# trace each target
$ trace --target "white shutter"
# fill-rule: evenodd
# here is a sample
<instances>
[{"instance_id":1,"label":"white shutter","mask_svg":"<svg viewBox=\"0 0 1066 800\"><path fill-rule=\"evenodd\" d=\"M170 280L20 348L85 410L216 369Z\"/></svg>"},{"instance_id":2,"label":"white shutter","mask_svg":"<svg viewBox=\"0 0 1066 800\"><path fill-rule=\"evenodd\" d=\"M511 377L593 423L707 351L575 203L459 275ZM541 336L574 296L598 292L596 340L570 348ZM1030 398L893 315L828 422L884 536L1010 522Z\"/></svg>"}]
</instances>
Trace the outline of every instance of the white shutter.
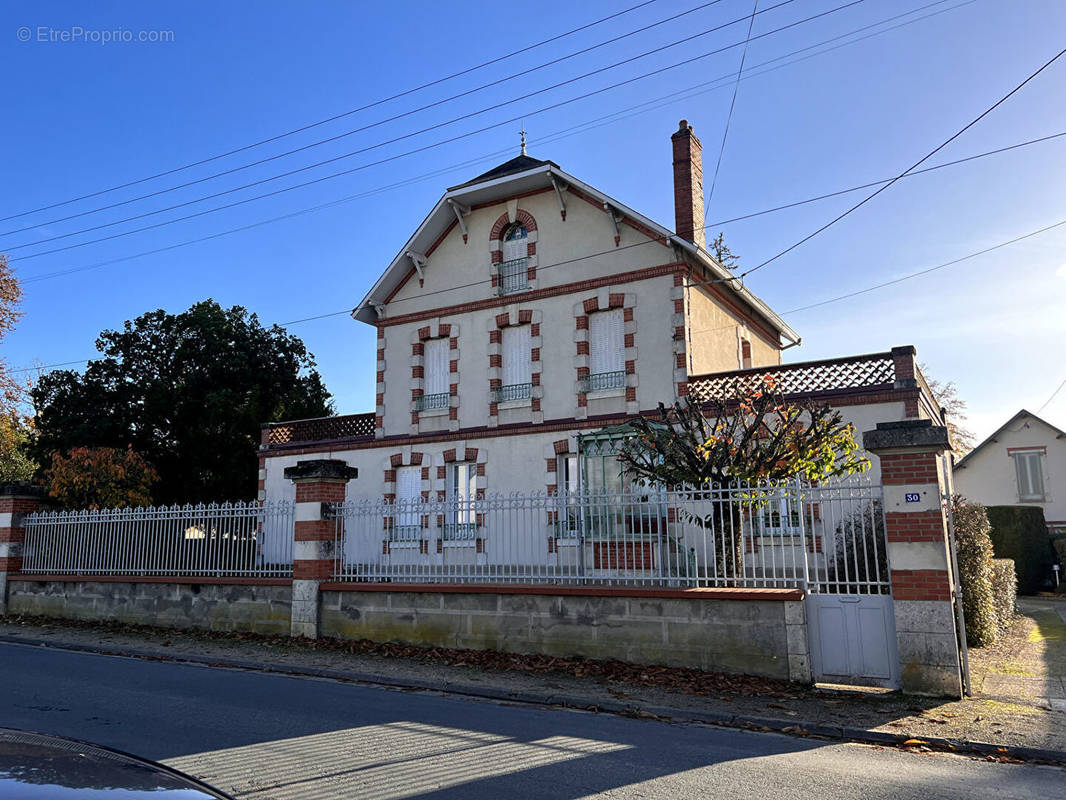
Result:
<instances>
[{"instance_id":1,"label":"white shutter","mask_svg":"<svg viewBox=\"0 0 1066 800\"><path fill-rule=\"evenodd\" d=\"M592 313L589 320L590 360L590 373L594 375L611 372L624 371L624 320L622 308Z\"/></svg>"},{"instance_id":2,"label":"white shutter","mask_svg":"<svg viewBox=\"0 0 1066 800\"><path fill-rule=\"evenodd\" d=\"M424 350L424 361L425 365L424 374L425 383L424 394L429 395L449 393L449 340L445 338L426 340Z\"/></svg>"},{"instance_id":3,"label":"white shutter","mask_svg":"<svg viewBox=\"0 0 1066 800\"><path fill-rule=\"evenodd\" d=\"M502 382L504 386L511 386L531 383L531 350L530 325L526 324L504 328L502 333L503 367L503 373Z\"/></svg>"},{"instance_id":4,"label":"white shutter","mask_svg":"<svg viewBox=\"0 0 1066 800\"><path fill-rule=\"evenodd\" d=\"M396 500L399 505L396 524L400 526L414 526L418 524L418 512L412 505L421 498L421 468L412 466L398 468L396 475Z\"/></svg>"}]
</instances>

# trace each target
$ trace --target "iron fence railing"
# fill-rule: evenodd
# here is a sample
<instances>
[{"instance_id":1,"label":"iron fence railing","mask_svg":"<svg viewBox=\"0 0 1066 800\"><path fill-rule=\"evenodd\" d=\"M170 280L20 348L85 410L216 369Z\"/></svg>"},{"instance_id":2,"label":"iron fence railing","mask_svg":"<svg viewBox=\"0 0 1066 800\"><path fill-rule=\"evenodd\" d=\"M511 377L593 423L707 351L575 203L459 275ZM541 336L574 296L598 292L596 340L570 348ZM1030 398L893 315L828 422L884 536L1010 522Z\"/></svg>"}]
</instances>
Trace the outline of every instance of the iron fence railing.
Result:
<instances>
[{"instance_id":1,"label":"iron fence railing","mask_svg":"<svg viewBox=\"0 0 1066 800\"><path fill-rule=\"evenodd\" d=\"M623 388L625 387L627 373L624 371L613 371L609 372L591 374L582 379L580 389L581 393L588 393Z\"/></svg>"},{"instance_id":2,"label":"iron fence railing","mask_svg":"<svg viewBox=\"0 0 1066 800\"><path fill-rule=\"evenodd\" d=\"M489 495L472 499L426 500L351 500L331 507L336 524L335 579L378 582L590 584L666 586L733 586L805 588L810 591L883 594L889 591L881 487L860 480L844 483L816 487L794 482L778 485L744 485L696 490L663 491L636 488L615 493Z\"/></svg>"},{"instance_id":3,"label":"iron fence railing","mask_svg":"<svg viewBox=\"0 0 1066 800\"><path fill-rule=\"evenodd\" d=\"M446 409L449 406L450 398L450 393L437 393L433 394L425 394L416 396L415 401L415 410L420 411Z\"/></svg>"},{"instance_id":4,"label":"iron fence railing","mask_svg":"<svg viewBox=\"0 0 1066 800\"><path fill-rule=\"evenodd\" d=\"M498 265L498 291L500 295L504 295L529 289L528 274L528 257L505 261Z\"/></svg>"},{"instance_id":5,"label":"iron fence railing","mask_svg":"<svg viewBox=\"0 0 1066 800\"><path fill-rule=\"evenodd\" d=\"M500 403L530 399L532 391L532 383L523 383L498 387L491 390L490 395L491 402Z\"/></svg>"},{"instance_id":6,"label":"iron fence railing","mask_svg":"<svg viewBox=\"0 0 1066 800\"><path fill-rule=\"evenodd\" d=\"M26 516L23 571L30 574L165 576L206 576L287 577L292 575L294 504L290 502L253 502L34 513Z\"/></svg>"}]
</instances>

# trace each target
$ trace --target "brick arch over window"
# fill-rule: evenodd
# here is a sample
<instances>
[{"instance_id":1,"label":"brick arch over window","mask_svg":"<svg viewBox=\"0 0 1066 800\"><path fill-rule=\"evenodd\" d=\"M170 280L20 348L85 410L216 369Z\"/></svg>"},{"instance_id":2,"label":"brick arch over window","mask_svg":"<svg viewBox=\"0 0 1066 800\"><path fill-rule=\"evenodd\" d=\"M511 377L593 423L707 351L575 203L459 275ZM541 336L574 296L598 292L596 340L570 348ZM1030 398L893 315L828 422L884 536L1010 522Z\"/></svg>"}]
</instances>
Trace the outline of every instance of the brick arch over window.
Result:
<instances>
[{"instance_id":1,"label":"brick arch over window","mask_svg":"<svg viewBox=\"0 0 1066 800\"><path fill-rule=\"evenodd\" d=\"M411 335L412 356L411 389L411 433L418 434L420 413L417 409L418 397L424 394L425 384L425 342L432 339L447 338L449 342L449 408L448 412L449 430L458 430L459 341L459 326L455 323L445 323L438 320L417 329Z\"/></svg>"},{"instance_id":2,"label":"brick arch over window","mask_svg":"<svg viewBox=\"0 0 1066 800\"><path fill-rule=\"evenodd\" d=\"M536 220L528 211L519 208L515 212L513 220L507 211L498 217L491 230L489 239L491 283L494 293L499 292L499 282L498 265L503 262L503 243L502 238L506 229L513 223L522 223L527 229L527 273L528 289L537 289L536 278L536 272L538 264L537 250L538 232Z\"/></svg>"},{"instance_id":3,"label":"brick arch over window","mask_svg":"<svg viewBox=\"0 0 1066 800\"><path fill-rule=\"evenodd\" d=\"M503 351L503 329L512 326L530 324L531 393L530 402L532 423L543 423L542 401L543 397L543 387L541 379L542 365L541 357L542 347L541 329L542 321L542 312L538 310L518 309L498 314L489 321L488 368L488 376L490 397L488 425L495 427L498 423L498 403L491 402L492 392L502 386Z\"/></svg>"}]
</instances>

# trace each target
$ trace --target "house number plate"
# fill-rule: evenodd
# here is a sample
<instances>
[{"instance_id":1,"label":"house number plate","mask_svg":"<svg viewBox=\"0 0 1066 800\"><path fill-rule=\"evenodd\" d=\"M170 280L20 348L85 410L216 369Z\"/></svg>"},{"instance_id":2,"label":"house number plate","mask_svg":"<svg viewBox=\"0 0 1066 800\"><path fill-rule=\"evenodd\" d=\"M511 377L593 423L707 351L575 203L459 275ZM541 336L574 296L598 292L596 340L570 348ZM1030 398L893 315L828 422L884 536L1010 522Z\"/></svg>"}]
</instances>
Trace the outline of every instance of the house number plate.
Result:
<instances>
[{"instance_id":1,"label":"house number plate","mask_svg":"<svg viewBox=\"0 0 1066 800\"><path fill-rule=\"evenodd\" d=\"M910 503L915 503L920 502L920 493L905 493L905 502Z\"/></svg>"}]
</instances>

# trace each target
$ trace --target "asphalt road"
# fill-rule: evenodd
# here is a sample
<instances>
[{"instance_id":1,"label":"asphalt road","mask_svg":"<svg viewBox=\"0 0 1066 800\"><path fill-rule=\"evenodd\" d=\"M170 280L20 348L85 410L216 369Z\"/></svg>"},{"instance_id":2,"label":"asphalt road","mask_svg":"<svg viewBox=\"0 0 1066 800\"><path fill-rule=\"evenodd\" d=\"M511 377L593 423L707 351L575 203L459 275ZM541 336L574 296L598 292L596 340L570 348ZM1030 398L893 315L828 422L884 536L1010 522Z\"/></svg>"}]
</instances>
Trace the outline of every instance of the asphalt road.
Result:
<instances>
[{"instance_id":1,"label":"asphalt road","mask_svg":"<svg viewBox=\"0 0 1066 800\"><path fill-rule=\"evenodd\" d=\"M59 734L89 740L162 761L242 797L285 800L388 798L634 798L758 798L762 800L801 800L805 798L921 799L994 797L998 800L1066 798L1066 771L1050 767L996 764L950 755L923 755L849 744L832 744L777 735L486 702L419 692L394 691L335 682L69 652L0 643L0 725Z\"/></svg>"}]
</instances>

